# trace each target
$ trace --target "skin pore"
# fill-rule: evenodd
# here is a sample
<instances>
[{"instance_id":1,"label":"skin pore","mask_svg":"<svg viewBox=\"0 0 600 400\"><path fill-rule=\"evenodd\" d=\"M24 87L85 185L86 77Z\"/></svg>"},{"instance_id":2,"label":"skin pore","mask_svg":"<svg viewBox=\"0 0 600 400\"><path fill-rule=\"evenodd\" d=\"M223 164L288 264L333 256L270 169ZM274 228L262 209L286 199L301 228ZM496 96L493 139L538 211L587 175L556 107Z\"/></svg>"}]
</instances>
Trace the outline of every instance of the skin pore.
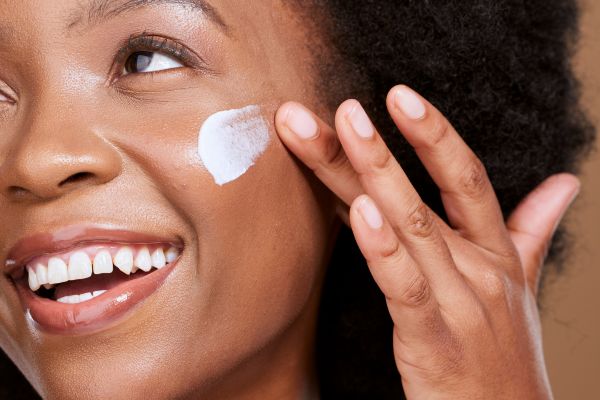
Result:
<instances>
[{"instance_id":1,"label":"skin pore","mask_svg":"<svg viewBox=\"0 0 600 400\"><path fill-rule=\"evenodd\" d=\"M319 292L332 241L340 223L335 217L333 196L292 157L275 135L273 123L277 105L294 98L327 115L332 111L320 108L313 82L303 26L280 1L241 2L225 0L212 0L213 11L184 1L151 1L145 2L73 0L57 2L0 0L0 89L9 96L0 102L0 226L0 260L3 266L9 251L20 238L39 233L51 233L68 226L93 225L181 239L184 246L181 260L160 289L114 326L90 334L70 336L48 334L28 324L12 282L4 273L0 279L0 344L42 396L49 398L135 398L284 398L310 397L314 389L313 342ZM198 132L204 120L217 111L240 108L250 104L260 105L270 126L270 145L243 176L220 187L198 159ZM171 49L183 49L182 67L153 73L122 73L130 53L149 51L162 42Z\"/></svg>"}]
</instances>

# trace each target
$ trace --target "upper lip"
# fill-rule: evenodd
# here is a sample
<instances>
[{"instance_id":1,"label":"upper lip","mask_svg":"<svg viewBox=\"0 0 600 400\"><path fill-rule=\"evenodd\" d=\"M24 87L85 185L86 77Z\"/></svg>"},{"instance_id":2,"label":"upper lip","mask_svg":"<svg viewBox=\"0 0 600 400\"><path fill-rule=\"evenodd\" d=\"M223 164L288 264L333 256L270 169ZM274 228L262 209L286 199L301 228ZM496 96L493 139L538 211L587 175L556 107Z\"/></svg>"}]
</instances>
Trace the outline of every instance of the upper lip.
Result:
<instances>
[{"instance_id":1,"label":"upper lip","mask_svg":"<svg viewBox=\"0 0 600 400\"><path fill-rule=\"evenodd\" d=\"M179 248L182 247L180 238L167 238L147 233L135 232L120 228L83 225L72 225L52 232L38 233L20 239L8 252L3 268L6 275L14 276L24 269L28 261L39 256L64 252L88 244L132 243L140 244L167 243Z\"/></svg>"}]
</instances>

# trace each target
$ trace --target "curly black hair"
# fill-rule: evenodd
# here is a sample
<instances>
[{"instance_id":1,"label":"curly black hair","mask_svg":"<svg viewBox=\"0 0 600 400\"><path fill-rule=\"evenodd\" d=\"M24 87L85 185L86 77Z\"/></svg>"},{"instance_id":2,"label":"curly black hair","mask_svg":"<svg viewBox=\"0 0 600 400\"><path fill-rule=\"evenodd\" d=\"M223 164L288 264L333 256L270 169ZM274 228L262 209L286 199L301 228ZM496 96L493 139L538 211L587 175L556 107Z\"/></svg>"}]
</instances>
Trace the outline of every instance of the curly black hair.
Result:
<instances>
[{"instance_id":1,"label":"curly black hair","mask_svg":"<svg viewBox=\"0 0 600 400\"><path fill-rule=\"evenodd\" d=\"M392 124L385 107L385 96L392 86L402 82L417 90L444 113L486 166L505 215L509 214L523 197L548 176L563 171L577 173L581 161L591 149L595 132L579 106L579 90L570 62L577 36L578 12L576 0L287 0L319 29L324 46L315 44L315 67L320 74L319 91L325 94L328 108L333 110L346 98L357 98L363 103L420 194L433 210L445 218L438 190L410 147ZM326 277L319 316L316 352L321 394L323 399L402 399L403 391L392 353L392 325L383 296L372 279L350 230L344 227L339 234ZM31 399L38 396L7 358L0 360L0 374L5 382L0 389L0 398ZM560 226L550 249L548 264L560 265L565 252L565 230Z\"/></svg>"},{"instance_id":2,"label":"curly black hair","mask_svg":"<svg viewBox=\"0 0 600 400\"><path fill-rule=\"evenodd\" d=\"M430 207L447 221L438 190L411 148L392 123L385 106L386 93L396 84L403 83L415 89L440 109L483 162L496 192L506 218L521 199L548 176L562 171L578 173L581 162L591 150L595 132L580 106L579 85L573 74L571 60L577 39L579 10L576 0L388 0L298 0L305 6L309 1L318 16L324 36L329 40L332 56L318 58L323 93L331 93L329 107L334 110L344 99L354 97L364 103L387 143L420 194ZM392 349L392 324L382 295L372 278L349 229L345 227L340 234L327 272L319 318L316 353L321 394L323 399L404 399ZM568 234L561 225L554 237L546 264L560 269L565 260Z\"/></svg>"}]
</instances>

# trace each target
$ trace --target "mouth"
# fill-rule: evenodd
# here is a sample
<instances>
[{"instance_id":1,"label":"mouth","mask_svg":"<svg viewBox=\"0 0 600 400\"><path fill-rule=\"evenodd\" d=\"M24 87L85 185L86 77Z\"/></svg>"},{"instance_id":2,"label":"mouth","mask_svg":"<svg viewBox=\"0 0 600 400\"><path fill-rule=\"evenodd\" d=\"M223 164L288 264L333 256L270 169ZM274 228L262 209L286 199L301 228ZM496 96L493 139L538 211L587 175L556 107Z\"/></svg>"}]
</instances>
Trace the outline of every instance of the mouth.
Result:
<instances>
[{"instance_id":1,"label":"mouth","mask_svg":"<svg viewBox=\"0 0 600 400\"><path fill-rule=\"evenodd\" d=\"M43 331L58 334L77 334L94 332L108 328L127 315L139 304L156 291L174 268L181 256L183 247L179 241L155 238L124 231L115 232L95 230L97 234L90 236L88 232L65 241L46 241L33 238L26 239L10 253L7 273L15 285L24 310ZM27 248L26 252L18 251Z\"/></svg>"}]
</instances>

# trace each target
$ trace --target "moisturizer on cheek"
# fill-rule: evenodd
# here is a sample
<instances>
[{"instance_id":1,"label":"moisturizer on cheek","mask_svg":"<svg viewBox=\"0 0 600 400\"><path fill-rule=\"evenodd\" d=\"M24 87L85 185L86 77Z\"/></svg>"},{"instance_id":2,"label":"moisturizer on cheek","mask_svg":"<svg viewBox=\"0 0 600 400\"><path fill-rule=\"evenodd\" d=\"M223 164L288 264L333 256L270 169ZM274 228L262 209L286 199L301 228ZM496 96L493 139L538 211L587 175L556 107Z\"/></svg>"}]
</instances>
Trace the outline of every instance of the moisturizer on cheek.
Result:
<instances>
[{"instance_id":1,"label":"moisturizer on cheek","mask_svg":"<svg viewBox=\"0 0 600 400\"><path fill-rule=\"evenodd\" d=\"M267 123L261 115L259 106L252 105L243 108L218 112L210 116L204 123L199 133L198 146L198 153L203 164L213 177L216 184L222 185L236 179L245 173L265 150L269 142L269 128Z\"/></svg>"}]
</instances>

